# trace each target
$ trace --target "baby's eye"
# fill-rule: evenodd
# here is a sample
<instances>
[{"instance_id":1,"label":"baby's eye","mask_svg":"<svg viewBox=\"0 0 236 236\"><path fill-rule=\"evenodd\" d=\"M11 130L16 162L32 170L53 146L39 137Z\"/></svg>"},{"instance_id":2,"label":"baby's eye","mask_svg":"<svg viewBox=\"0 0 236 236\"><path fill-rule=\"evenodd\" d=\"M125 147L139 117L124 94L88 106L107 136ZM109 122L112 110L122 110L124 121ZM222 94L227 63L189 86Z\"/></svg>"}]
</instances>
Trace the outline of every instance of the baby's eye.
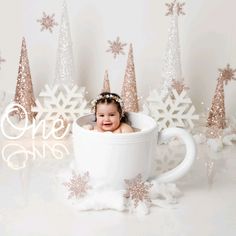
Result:
<instances>
[{"instance_id":1,"label":"baby's eye","mask_svg":"<svg viewBox=\"0 0 236 236\"><path fill-rule=\"evenodd\" d=\"M97 115L100 117L104 117L104 115L102 114Z\"/></svg>"},{"instance_id":2,"label":"baby's eye","mask_svg":"<svg viewBox=\"0 0 236 236\"><path fill-rule=\"evenodd\" d=\"M115 116L115 114L110 114L110 116Z\"/></svg>"}]
</instances>

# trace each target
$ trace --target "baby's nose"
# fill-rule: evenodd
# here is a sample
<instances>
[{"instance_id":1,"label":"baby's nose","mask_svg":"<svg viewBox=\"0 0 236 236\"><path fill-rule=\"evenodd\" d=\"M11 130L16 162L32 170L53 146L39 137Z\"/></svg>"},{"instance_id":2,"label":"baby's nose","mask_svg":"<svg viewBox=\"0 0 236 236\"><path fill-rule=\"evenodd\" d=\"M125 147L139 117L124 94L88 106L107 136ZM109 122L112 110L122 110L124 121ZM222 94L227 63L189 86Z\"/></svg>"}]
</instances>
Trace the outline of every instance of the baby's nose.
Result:
<instances>
[{"instance_id":1,"label":"baby's nose","mask_svg":"<svg viewBox=\"0 0 236 236\"><path fill-rule=\"evenodd\" d=\"M109 121L110 119L110 117L109 116L105 116L105 121Z\"/></svg>"}]
</instances>

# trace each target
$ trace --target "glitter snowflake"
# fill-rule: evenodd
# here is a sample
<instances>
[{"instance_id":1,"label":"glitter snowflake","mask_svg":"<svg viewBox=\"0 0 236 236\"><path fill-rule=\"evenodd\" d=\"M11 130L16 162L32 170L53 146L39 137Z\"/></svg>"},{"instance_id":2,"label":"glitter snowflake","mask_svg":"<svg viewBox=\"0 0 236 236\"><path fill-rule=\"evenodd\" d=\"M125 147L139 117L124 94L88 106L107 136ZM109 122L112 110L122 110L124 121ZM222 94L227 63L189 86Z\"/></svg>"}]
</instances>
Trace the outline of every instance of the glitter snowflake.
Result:
<instances>
[{"instance_id":1,"label":"glitter snowflake","mask_svg":"<svg viewBox=\"0 0 236 236\"><path fill-rule=\"evenodd\" d=\"M179 14L185 15L185 13L183 11L183 6L186 4L184 3L175 2L177 1L175 0L174 1L170 3L166 3L165 5L167 6L168 10L166 14L168 17L168 15L172 15L174 14L174 10L176 10L177 15L181 15Z\"/></svg>"},{"instance_id":2,"label":"glitter snowflake","mask_svg":"<svg viewBox=\"0 0 236 236\"><path fill-rule=\"evenodd\" d=\"M231 69L229 64L226 65L228 66L224 69L219 69L220 73L220 77L225 83L227 85L229 81L234 80L236 80L236 77L235 79L234 75L236 71L236 69L232 70L234 69Z\"/></svg>"},{"instance_id":3,"label":"glitter snowflake","mask_svg":"<svg viewBox=\"0 0 236 236\"><path fill-rule=\"evenodd\" d=\"M1 64L6 61L5 59L0 56L0 70L1 68Z\"/></svg>"},{"instance_id":4,"label":"glitter snowflake","mask_svg":"<svg viewBox=\"0 0 236 236\"><path fill-rule=\"evenodd\" d=\"M118 40L120 40L118 36L116 40L117 41L112 41L108 40L109 45L110 43L110 47L107 51L107 52L111 52L114 56L115 59L117 55L122 54L124 55L125 53L123 52L124 48L127 44L126 43L122 43Z\"/></svg>"},{"instance_id":5,"label":"glitter snowflake","mask_svg":"<svg viewBox=\"0 0 236 236\"><path fill-rule=\"evenodd\" d=\"M137 207L139 202L143 202L146 201L151 203L151 200L149 196L149 191L152 186L152 184L142 181L142 176L143 175L139 174L133 179L129 180L124 180L127 186L126 192L124 195L124 197L129 198L134 201L134 204L135 208Z\"/></svg>"},{"instance_id":6,"label":"glitter snowflake","mask_svg":"<svg viewBox=\"0 0 236 236\"><path fill-rule=\"evenodd\" d=\"M173 88L178 92L176 93L181 94L182 91L185 90L189 89L184 83L183 81L175 80L173 80L172 83L172 88Z\"/></svg>"},{"instance_id":7,"label":"glitter snowflake","mask_svg":"<svg viewBox=\"0 0 236 236\"><path fill-rule=\"evenodd\" d=\"M84 173L84 174L82 177L80 174L76 174L73 170L72 175L72 179L71 177L69 182L67 182L63 183L64 186L68 188L69 193L68 198L69 199L73 197L74 197L77 199L84 196L87 192L87 190L91 189L92 188L88 185L89 179L89 172Z\"/></svg>"},{"instance_id":8,"label":"glitter snowflake","mask_svg":"<svg viewBox=\"0 0 236 236\"><path fill-rule=\"evenodd\" d=\"M45 89L40 92L39 96L43 98L43 105L37 98L36 102L36 106L32 110L37 113L36 119L38 120L42 119L50 121L53 121L60 118L67 122L71 122L75 120L80 116L90 113L90 108L88 108L88 103L85 98L85 87L79 87L75 85L71 88L65 85L62 86L56 85L52 88L45 84Z\"/></svg>"},{"instance_id":9,"label":"glitter snowflake","mask_svg":"<svg viewBox=\"0 0 236 236\"><path fill-rule=\"evenodd\" d=\"M37 23L38 21L41 25L42 26L41 31L45 30L49 30L52 34L52 31L53 27L58 25L58 23L56 23L54 18L55 14L50 15L52 16L45 14L47 13L43 12L43 16L42 18L37 20Z\"/></svg>"}]
</instances>

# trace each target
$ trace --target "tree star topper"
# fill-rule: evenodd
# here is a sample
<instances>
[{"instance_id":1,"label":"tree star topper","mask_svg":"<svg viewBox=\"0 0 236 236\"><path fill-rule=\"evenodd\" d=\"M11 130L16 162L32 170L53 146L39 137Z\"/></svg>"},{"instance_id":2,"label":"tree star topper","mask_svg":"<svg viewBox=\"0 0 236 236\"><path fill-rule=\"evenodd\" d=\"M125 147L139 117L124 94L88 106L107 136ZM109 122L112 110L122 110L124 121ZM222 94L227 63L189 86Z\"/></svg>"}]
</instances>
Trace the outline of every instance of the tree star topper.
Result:
<instances>
[{"instance_id":1,"label":"tree star topper","mask_svg":"<svg viewBox=\"0 0 236 236\"><path fill-rule=\"evenodd\" d=\"M176 80L174 79L172 82L172 88L173 88L178 92L176 93L181 94L183 90L186 90L190 88L185 85L183 79L182 81Z\"/></svg>"},{"instance_id":2,"label":"tree star topper","mask_svg":"<svg viewBox=\"0 0 236 236\"><path fill-rule=\"evenodd\" d=\"M110 43L110 48L105 52L111 52L114 56L115 59L117 55L122 54L124 55L125 53L123 52L124 48L127 44L126 43L122 43L119 41L120 39L121 38L117 37L116 41L112 41L108 40L109 45Z\"/></svg>"},{"instance_id":3,"label":"tree star topper","mask_svg":"<svg viewBox=\"0 0 236 236\"><path fill-rule=\"evenodd\" d=\"M185 2L181 3L175 1L177 0L174 0L174 1L170 3L166 3L165 5L167 6L168 10L166 14L166 16L171 15L173 15L175 13L179 16L180 14L185 15L185 12L183 12L183 7L185 4Z\"/></svg>"},{"instance_id":4,"label":"tree star topper","mask_svg":"<svg viewBox=\"0 0 236 236\"><path fill-rule=\"evenodd\" d=\"M87 190L91 188L88 184L89 180L89 172L84 173L84 174L82 177L80 174L76 174L73 170L72 172L72 177L69 182L67 182L63 183L64 186L68 188L69 194L68 199L74 197L77 199L84 196L87 192Z\"/></svg>"},{"instance_id":5,"label":"tree star topper","mask_svg":"<svg viewBox=\"0 0 236 236\"><path fill-rule=\"evenodd\" d=\"M45 14L47 13L43 12L43 17L40 19L36 21L39 22L41 25L42 26L41 31L45 30L49 30L52 34L52 29L53 27L58 25L58 23L56 23L54 18L55 14L50 15L52 16Z\"/></svg>"},{"instance_id":6,"label":"tree star topper","mask_svg":"<svg viewBox=\"0 0 236 236\"><path fill-rule=\"evenodd\" d=\"M134 201L134 204L135 208L137 207L139 202L144 202L146 199L146 201L151 203L151 200L149 196L149 191L152 186L153 185L149 183L145 183L145 181L142 181L142 176L143 175L139 174L133 179L129 180L126 179L124 180L127 186L127 191L124 195L124 197L129 198Z\"/></svg>"},{"instance_id":7,"label":"tree star topper","mask_svg":"<svg viewBox=\"0 0 236 236\"><path fill-rule=\"evenodd\" d=\"M234 69L231 69L229 64L226 65L228 66L224 69L219 69L220 73L221 73L220 75L220 79L222 79L225 83L227 85L229 81L234 80L236 80L235 76L234 78L235 75L234 75L236 71L236 69L232 70Z\"/></svg>"}]
</instances>

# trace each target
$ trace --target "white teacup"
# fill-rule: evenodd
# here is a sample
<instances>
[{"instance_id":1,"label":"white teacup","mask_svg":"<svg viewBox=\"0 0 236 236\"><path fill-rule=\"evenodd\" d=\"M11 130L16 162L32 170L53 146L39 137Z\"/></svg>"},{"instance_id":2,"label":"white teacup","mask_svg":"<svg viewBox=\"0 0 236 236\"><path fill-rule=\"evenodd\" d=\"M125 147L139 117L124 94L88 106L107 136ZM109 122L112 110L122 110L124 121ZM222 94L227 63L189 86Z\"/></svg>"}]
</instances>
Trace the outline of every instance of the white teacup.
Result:
<instances>
[{"instance_id":1,"label":"white teacup","mask_svg":"<svg viewBox=\"0 0 236 236\"><path fill-rule=\"evenodd\" d=\"M179 128L168 128L162 131L158 132L158 128L156 122L149 116L139 113L128 112L128 116L132 126L140 131L129 133L120 134L108 132L103 133L84 129L82 126L94 122L94 115L91 114L80 117L73 125L73 143L77 170L81 173L88 172L92 180L116 188L124 188L124 179L132 179L139 174L142 174L143 181L154 177L157 181L164 182L172 182L177 180L188 172L194 161L196 154L196 147L193 138L186 130ZM184 159L179 165L168 171L157 176L153 176L153 160L157 158L156 149L158 142L166 141L172 137L177 137L181 138L186 147L186 153Z\"/></svg>"}]
</instances>

